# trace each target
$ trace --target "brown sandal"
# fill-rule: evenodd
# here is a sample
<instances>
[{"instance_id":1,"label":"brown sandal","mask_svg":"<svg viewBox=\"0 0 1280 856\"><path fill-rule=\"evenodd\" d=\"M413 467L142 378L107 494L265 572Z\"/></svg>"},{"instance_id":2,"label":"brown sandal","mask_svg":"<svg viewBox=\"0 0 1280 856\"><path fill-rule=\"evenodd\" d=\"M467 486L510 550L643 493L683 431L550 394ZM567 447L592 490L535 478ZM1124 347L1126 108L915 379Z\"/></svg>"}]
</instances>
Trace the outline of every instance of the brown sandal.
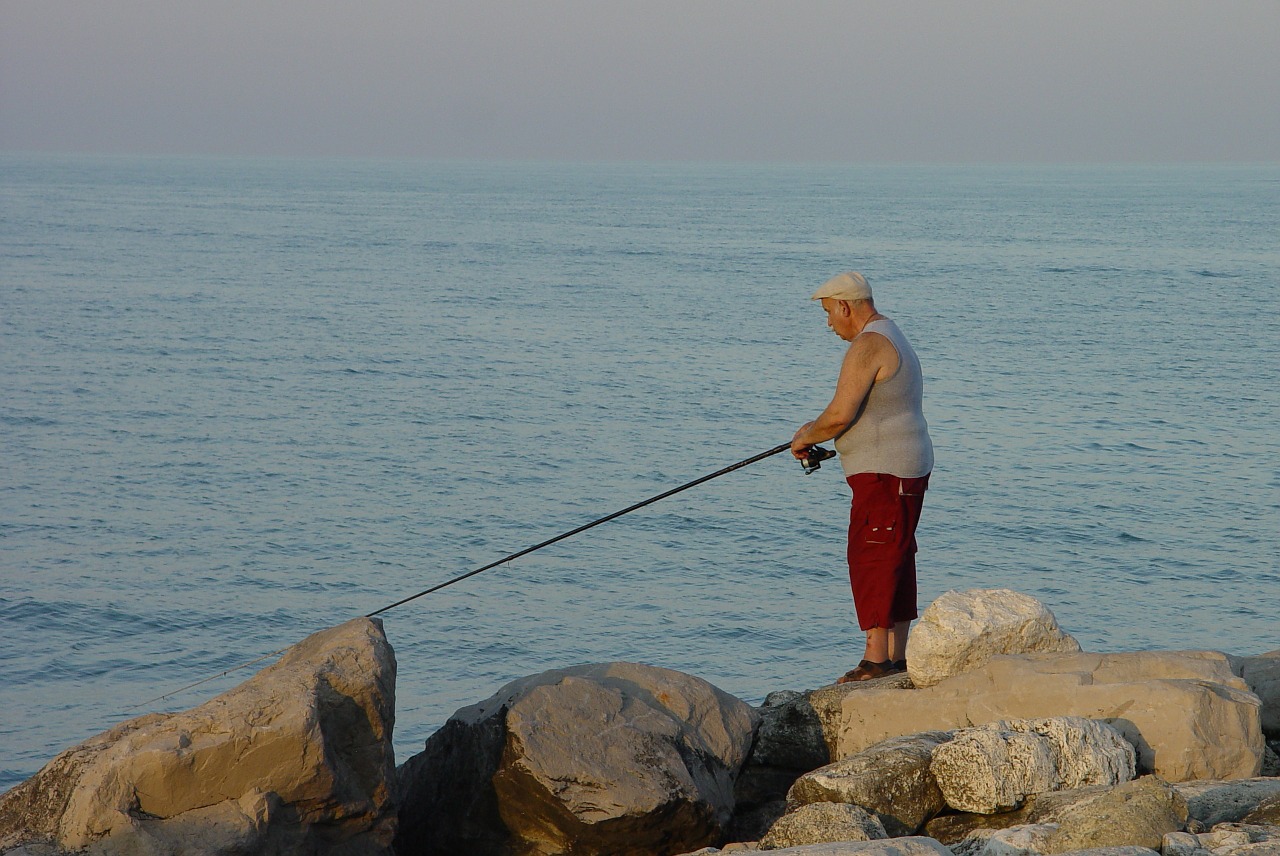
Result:
<instances>
[{"instance_id":1,"label":"brown sandal","mask_svg":"<svg viewBox=\"0 0 1280 856\"><path fill-rule=\"evenodd\" d=\"M905 661L900 661L903 668L898 668L898 662L888 660L878 663L863 659L858 666L846 673L835 682L839 684L865 681L896 674L905 670Z\"/></svg>"}]
</instances>

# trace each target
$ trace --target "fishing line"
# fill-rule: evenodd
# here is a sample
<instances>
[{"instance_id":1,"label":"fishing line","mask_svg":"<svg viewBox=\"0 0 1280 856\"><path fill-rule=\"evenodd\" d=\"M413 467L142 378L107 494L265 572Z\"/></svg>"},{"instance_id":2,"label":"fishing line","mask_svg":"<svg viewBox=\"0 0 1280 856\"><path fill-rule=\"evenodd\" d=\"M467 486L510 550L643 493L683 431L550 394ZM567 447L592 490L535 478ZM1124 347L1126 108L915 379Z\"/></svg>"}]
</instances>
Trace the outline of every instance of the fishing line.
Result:
<instances>
[{"instance_id":1,"label":"fishing line","mask_svg":"<svg viewBox=\"0 0 1280 856\"><path fill-rule=\"evenodd\" d=\"M455 584L629 513L706 482L770 457L790 448L789 441L721 469L565 532L539 543L510 554L502 558L401 599L368 613L364 617L371 618ZM287 647L254 659L160 696L124 709L132 710L152 704L235 672L287 651ZM819 462L833 456L833 452L811 446L810 457L801 461L807 474L819 468Z\"/></svg>"}]
</instances>

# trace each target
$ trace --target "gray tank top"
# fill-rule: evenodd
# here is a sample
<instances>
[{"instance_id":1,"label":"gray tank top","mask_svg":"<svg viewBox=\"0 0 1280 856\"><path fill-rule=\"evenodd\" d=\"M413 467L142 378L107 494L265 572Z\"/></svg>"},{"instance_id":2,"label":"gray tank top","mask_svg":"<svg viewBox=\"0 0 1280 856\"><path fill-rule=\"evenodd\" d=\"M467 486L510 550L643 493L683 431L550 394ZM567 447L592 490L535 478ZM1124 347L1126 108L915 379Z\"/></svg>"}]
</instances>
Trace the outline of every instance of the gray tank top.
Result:
<instances>
[{"instance_id":1,"label":"gray tank top","mask_svg":"<svg viewBox=\"0 0 1280 856\"><path fill-rule=\"evenodd\" d=\"M871 332L885 336L898 352L900 365L896 373L887 380L874 383L861 410L850 427L836 439L835 444L846 476L868 472L889 474L904 478L918 478L930 473L934 463L933 450L922 408L923 380L918 357L901 331L892 320L883 319L868 322L861 335Z\"/></svg>"}]
</instances>

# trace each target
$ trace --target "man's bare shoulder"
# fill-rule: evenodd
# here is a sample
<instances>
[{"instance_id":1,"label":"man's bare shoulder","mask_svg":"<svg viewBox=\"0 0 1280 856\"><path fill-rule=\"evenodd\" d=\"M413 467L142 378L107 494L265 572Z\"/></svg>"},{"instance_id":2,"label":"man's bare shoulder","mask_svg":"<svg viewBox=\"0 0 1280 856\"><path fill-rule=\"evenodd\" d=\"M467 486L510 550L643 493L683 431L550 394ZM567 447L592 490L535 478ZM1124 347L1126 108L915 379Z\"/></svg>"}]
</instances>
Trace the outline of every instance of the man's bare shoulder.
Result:
<instances>
[{"instance_id":1,"label":"man's bare shoulder","mask_svg":"<svg viewBox=\"0 0 1280 856\"><path fill-rule=\"evenodd\" d=\"M850 346L850 357L865 365L874 366L877 370L877 380L882 380L896 372L900 362L900 358L896 347L887 336L872 330L864 330L853 341Z\"/></svg>"}]
</instances>

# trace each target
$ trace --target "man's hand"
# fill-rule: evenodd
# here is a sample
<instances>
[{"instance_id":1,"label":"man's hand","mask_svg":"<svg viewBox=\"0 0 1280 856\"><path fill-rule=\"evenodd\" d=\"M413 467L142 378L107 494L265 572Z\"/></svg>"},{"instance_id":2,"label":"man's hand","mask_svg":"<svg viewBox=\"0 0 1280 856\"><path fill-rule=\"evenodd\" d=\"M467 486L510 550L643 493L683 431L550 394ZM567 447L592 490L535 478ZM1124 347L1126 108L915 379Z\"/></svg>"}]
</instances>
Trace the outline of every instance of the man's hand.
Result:
<instances>
[{"instance_id":1,"label":"man's hand","mask_svg":"<svg viewBox=\"0 0 1280 856\"><path fill-rule=\"evenodd\" d=\"M794 458L801 460L807 457L809 449L814 445L801 439L813 424L813 421L803 424L794 434L791 444L791 452Z\"/></svg>"}]
</instances>

